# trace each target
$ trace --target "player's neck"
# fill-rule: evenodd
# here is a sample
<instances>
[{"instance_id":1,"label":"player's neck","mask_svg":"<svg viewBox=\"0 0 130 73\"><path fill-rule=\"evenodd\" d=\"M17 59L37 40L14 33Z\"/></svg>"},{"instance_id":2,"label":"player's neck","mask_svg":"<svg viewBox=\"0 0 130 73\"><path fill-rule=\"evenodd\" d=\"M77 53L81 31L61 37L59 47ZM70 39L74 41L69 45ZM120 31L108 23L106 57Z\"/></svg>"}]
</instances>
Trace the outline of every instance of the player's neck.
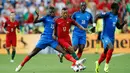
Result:
<instances>
[{"instance_id":1,"label":"player's neck","mask_svg":"<svg viewBox=\"0 0 130 73\"><path fill-rule=\"evenodd\" d=\"M67 17L62 17L63 19L67 19Z\"/></svg>"},{"instance_id":2,"label":"player's neck","mask_svg":"<svg viewBox=\"0 0 130 73\"><path fill-rule=\"evenodd\" d=\"M11 22L14 22L16 20L14 19L10 19Z\"/></svg>"}]
</instances>

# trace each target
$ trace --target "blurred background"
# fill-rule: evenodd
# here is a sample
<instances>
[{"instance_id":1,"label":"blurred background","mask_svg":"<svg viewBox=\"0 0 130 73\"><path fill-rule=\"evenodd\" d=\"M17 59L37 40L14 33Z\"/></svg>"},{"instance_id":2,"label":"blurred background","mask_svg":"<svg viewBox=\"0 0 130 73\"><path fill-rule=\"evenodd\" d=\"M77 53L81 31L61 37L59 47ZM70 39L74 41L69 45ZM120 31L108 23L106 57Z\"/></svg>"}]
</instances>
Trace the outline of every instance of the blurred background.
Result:
<instances>
[{"instance_id":1,"label":"blurred background","mask_svg":"<svg viewBox=\"0 0 130 73\"><path fill-rule=\"evenodd\" d=\"M80 2L86 1L87 5L86 11L90 12L93 16L94 19L95 15L99 13L100 12L107 12L111 10L111 5L114 1L118 2L119 6L119 18L122 23L124 19L128 21L127 26L124 28L120 30L116 29L116 36L118 36L116 42L115 47L118 48L125 48L129 49L130 47L130 40L128 36L129 36L130 24L130 0L0 0L0 46L1 50L5 47L5 35L2 29L2 27L3 23L9 19L9 16L10 12L15 11L16 15L16 20L19 21L20 29L20 33L18 33L18 37L17 40L18 42L17 47L19 50L27 48L29 49L29 48L33 49L40 36L40 32L41 34L44 30L43 23L41 23L33 24L33 21L36 16L35 11L37 8L39 11L39 13L40 17L41 17L47 14L48 10L49 7L52 6L56 7L56 15L59 16L63 7L67 7L68 9L69 15L71 16L74 12L79 10L80 8ZM91 49L92 47L92 51L95 47L96 39L95 37L92 38L91 36L98 36L95 34L89 34L87 40L86 48ZM123 47L119 47L122 45L123 43ZM4 51L0 51L0 53L4 53L2 52ZM25 51L22 51L23 54ZM29 50L25 50L27 51ZM95 42L92 42L93 41Z\"/></svg>"}]
</instances>

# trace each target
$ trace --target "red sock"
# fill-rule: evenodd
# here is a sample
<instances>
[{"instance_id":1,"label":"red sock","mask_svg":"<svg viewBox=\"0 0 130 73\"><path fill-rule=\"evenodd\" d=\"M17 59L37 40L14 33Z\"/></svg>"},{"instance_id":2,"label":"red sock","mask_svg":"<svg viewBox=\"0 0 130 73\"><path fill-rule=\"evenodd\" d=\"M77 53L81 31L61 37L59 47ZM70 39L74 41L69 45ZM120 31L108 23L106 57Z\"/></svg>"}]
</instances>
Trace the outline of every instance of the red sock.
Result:
<instances>
[{"instance_id":1,"label":"red sock","mask_svg":"<svg viewBox=\"0 0 130 73\"><path fill-rule=\"evenodd\" d=\"M24 66L25 63L30 60L30 57L28 56L26 56L21 64L21 66Z\"/></svg>"},{"instance_id":2,"label":"red sock","mask_svg":"<svg viewBox=\"0 0 130 73\"><path fill-rule=\"evenodd\" d=\"M81 58L82 54L81 52L78 52L77 55L79 59Z\"/></svg>"},{"instance_id":3,"label":"red sock","mask_svg":"<svg viewBox=\"0 0 130 73\"><path fill-rule=\"evenodd\" d=\"M109 49L106 56L106 63L108 64L111 59L112 53L113 53L113 49Z\"/></svg>"},{"instance_id":4,"label":"red sock","mask_svg":"<svg viewBox=\"0 0 130 73\"><path fill-rule=\"evenodd\" d=\"M65 54L64 57L68 60L74 63L77 61L69 54Z\"/></svg>"},{"instance_id":5,"label":"red sock","mask_svg":"<svg viewBox=\"0 0 130 73\"><path fill-rule=\"evenodd\" d=\"M106 56L107 55L103 53L100 55L100 59L98 61L99 65L105 60Z\"/></svg>"}]
</instances>

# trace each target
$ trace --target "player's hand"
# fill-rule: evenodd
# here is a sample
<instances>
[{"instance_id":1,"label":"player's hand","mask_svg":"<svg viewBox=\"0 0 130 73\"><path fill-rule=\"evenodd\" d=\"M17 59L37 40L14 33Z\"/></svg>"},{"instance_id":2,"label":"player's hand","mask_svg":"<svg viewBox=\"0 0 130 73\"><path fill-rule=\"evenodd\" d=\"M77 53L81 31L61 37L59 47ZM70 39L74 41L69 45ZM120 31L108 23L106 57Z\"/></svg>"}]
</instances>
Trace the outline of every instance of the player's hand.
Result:
<instances>
[{"instance_id":1,"label":"player's hand","mask_svg":"<svg viewBox=\"0 0 130 73\"><path fill-rule=\"evenodd\" d=\"M58 38L54 35L52 35L52 36L54 40L58 40Z\"/></svg>"},{"instance_id":2,"label":"player's hand","mask_svg":"<svg viewBox=\"0 0 130 73\"><path fill-rule=\"evenodd\" d=\"M10 32L6 31L4 32L7 34Z\"/></svg>"}]
</instances>

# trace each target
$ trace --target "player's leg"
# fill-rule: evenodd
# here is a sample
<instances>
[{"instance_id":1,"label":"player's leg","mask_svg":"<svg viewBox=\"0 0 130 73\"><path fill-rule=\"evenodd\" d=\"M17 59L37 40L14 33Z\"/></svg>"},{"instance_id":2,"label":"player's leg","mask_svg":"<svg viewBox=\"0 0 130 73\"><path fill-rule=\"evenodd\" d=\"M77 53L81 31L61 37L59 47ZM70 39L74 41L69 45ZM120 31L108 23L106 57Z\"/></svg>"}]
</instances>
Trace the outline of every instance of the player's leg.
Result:
<instances>
[{"instance_id":1,"label":"player's leg","mask_svg":"<svg viewBox=\"0 0 130 73\"><path fill-rule=\"evenodd\" d=\"M76 52L79 47L78 45L79 43L79 39L77 35L73 33L72 38L72 44L74 48L74 49Z\"/></svg>"},{"instance_id":2,"label":"player's leg","mask_svg":"<svg viewBox=\"0 0 130 73\"><path fill-rule=\"evenodd\" d=\"M12 50L11 61L9 62L14 62L14 58L16 53L16 45L17 41L16 38L17 40L16 36L16 34L11 41L12 43Z\"/></svg>"},{"instance_id":3,"label":"player's leg","mask_svg":"<svg viewBox=\"0 0 130 73\"><path fill-rule=\"evenodd\" d=\"M103 38L102 41L104 49L103 53L101 54L99 59L97 59L99 60L95 62L96 64L96 68L95 69L96 73L99 73L100 64L105 60L108 49L107 45L108 43L107 41L106 43L107 39L105 38Z\"/></svg>"},{"instance_id":4,"label":"player's leg","mask_svg":"<svg viewBox=\"0 0 130 73\"><path fill-rule=\"evenodd\" d=\"M86 41L86 35L82 36L81 36L79 40L79 49L77 55L79 59L81 58L83 51L85 47Z\"/></svg>"},{"instance_id":5,"label":"player's leg","mask_svg":"<svg viewBox=\"0 0 130 73\"><path fill-rule=\"evenodd\" d=\"M40 51L42 50L38 48L36 48L28 55L27 55L17 68L14 70L17 72L19 72L25 64L26 63L34 56Z\"/></svg>"},{"instance_id":6,"label":"player's leg","mask_svg":"<svg viewBox=\"0 0 130 73\"><path fill-rule=\"evenodd\" d=\"M94 53L98 54L98 51L100 47L100 38L101 32L98 32L98 35L96 43L96 52Z\"/></svg>"},{"instance_id":7,"label":"player's leg","mask_svg":"<svg viewBox=\"0 0 130 73\"><path fill-rule=\"evenodd\" d=\"M70 39L69 38L67 39L58 39L58 41L62 47L64 47L77 61L78 59L78 58L74 50L74 47L72 47Z\"/></svg>"},{"instance_id":8,"label":"player's leg","mask_svg":"<svg viewBox=\"0 0 130 73\"><path fill-rule=\"evenodd\" d=\"M7 52L8 55L10 55L10 50L11 44L11 40L6 34L6 48L5 48Z\"/></svg>"},{"instance_id":9,"label":"player's leg","mask_svg":"<svg viewBox=\"0 0 130 73\"><path fill-rule=\"evenodd\" d=\"M15 71L17 72L21 70L24 65L34 56L40 51L43 49L46 49L44 48L48 46L43 43L44 41L41 39L40 39L37 44L36 46L31 53L28 54L20 64L16 69Z\"/></svg>"},{"instance_id":10,"label":"player's leg","mask_svg":"<svg viewBox=\"0 0 130 73\"><path fill-rule=\"evenodd\" d=\"M112 44L111 41L108 45L108 50L106 56L106 62L104 67L104 71L107 72L109 71L109 63L111 59L114 48L114 40Z\"/></svg>"}]
</instances>

